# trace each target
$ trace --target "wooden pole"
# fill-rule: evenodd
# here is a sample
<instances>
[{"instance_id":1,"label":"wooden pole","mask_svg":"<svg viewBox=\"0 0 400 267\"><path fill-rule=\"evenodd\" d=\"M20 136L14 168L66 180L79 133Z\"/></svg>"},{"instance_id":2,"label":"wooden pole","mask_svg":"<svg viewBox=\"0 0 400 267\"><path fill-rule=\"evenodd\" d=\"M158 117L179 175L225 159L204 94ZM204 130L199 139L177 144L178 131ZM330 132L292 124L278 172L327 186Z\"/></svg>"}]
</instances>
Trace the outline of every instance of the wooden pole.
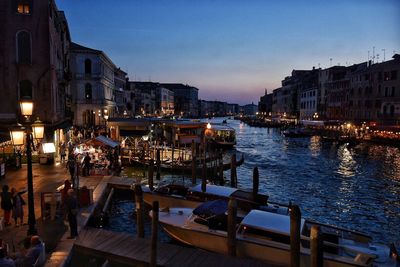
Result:
<instances>
[{"instance_id":1,"label":"wooden pole","mask_svg":"<svg viewBox=\"0 0 400 267\"><path fill-rule=\"evenodd\" d=\"M174 143L172 143L172 150L171 155L172 153L171 158L172 162L171 160L172 164L171 162L172 166L174 163Z\"/></svg>"},{"instance_id":2,"label":"wooden pole","mask_svg":"<svg viewBox=\"0 0 400 267\"><path fill-rule=\"evenodd\" d=\"M153 267L157 266L157 248L158 230L159 210L159 202L154 200L152 208L152 228L151 245L151 249L150 266Z\"/></svg>"},{"instance_id":3,"label":"wooden pole","mask_svg":"<svg viewBox=\"0 0 400 267\"><path fill-rule=\"evenodd\" d=\"M205 159L205 157L203 161L202 176L202 185L201 183L202 192L206 192L206 181L207 177L206 179L207 173L207 164Z\"/></svg>"},{"instance_id":4,"label":"wooden pole","mask_svg":"<svg viewBox=\"0 0 400 267\"><path fill-rule=\"evenodd\" d=\"M253 200L256 201L258 193L259 185L259 174L258 167L254 167L253 172Z\"/></svg>"},{"instance_id":5,"label":"wooden pole","mask_svg":"<svg viewBox=\"0 0 400 267\"><path fill-rule=\"evenodd\" d=\"M196 183L196 173L197 169L196 162L196 157L195 154L192 158L192 185L195 185Z\"/></svg>"},{"instance_id":6,"label":"wooden pole","mask_svg":"<svg viewBox=\"0 0 400 267\"><path fill-rule=\"evenodd\" d=\"M237 207L237 200L231 197L228 203L228 229L227 233L228 239L227 237L228 245L228 254L231 256L236 256L236 227Z\"/></svg>"},{"instance_id":7,"label":"wooden pole","mask_svg":"<svg viewBox=\"0 0 400 267\"><path fill-rule=\"evenodd\" d=\"M136 213L137 215L137 237L142 238L144 238L144 209L143 192L140 184L135 184L134 190L135 194Z\"/></svg>"},{"instance_id":8,"label":"wooden pole","mask_svg":"<svg viewBox=\"0 0 400 267\"><path fill-rule=\"evenodd\" d=\"M161 162L160 154L160 150L158 149L157 149L157 170L156 179L159 180L160 180L160 170L161 172L160 168Z\"/></svg>"},{"instance_id":9,"label":"wooden pole","mask_svg":"<svg viewBox=\"0 0 400 267\"><path fill-rule=\"evenodd\" d=\"M296 205L292 205L290 209L290 245L291 253L290 266L293 267L300 267L300 233L301 217L301 213L300 208Z\"/></svg>"},{"instance_id":10,"label":"wooden pole","mask_svg":"<svg viewBox=\"0 0 400 267\"><path fill-rule=\"evenodd\" d=\"M322 267L323 265L323 241L321 237L320 231L320 227L317 225L313 225L311 228L310 240L311 242L311 266L314 267Z\"/></svg>"},{"instance_id":11,"label":"wooden pole","mask_svg":"<svg viewBox=\"0 0 400 267\"><path fill-rule=\"evenodd\" d=\"M237 180L236 163L236 154L233 154L231 158L231 187L237 187Z\"/></svg>"},{"instance_id":12,"label":"wooden pole","mask_svg":"<svg viewBox=\"0 0 400 267\"><path fill-rule=\"evenodd\" d=\"M154 161L152 160L151 159L149 164L148 171L148 182L150 190L153 191L154 189L154 183L153 179L154 171Z\"/></svg>"},{"instance_id":13,"label":"wooden pole","mask_svg":"<svg viewBox=\"0 0 400 267\"><path fill-rule=\"evenodd\" d=\"M223 161L222 152L220 152L219 159L219 171L220 185L224 185L224 176Z\"/></svg>"}]
</instances>

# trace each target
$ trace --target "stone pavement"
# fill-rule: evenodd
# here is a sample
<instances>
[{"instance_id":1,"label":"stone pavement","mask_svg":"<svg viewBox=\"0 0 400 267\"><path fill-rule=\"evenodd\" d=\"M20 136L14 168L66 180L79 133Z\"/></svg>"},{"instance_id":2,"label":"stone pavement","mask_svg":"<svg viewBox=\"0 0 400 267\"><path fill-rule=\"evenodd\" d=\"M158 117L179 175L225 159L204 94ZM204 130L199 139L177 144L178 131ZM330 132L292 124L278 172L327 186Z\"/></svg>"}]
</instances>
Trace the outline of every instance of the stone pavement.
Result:
<instances>
[{"instance_id":1,"label":"stone pavement","mask_svg":"<svg viewBox=\"0 0 400 267\"><path fill-rule=\"evenodd\" d=\"M68 223L61 220L49 220L43 221L41 218L41 192L55 192L57 188L63 184L65 180L70 177L68 172L64 164L57 163L53 165L45 165L33 164L33 182L35 207L36 225L39 235L46 244L46 251L48 255L52 252L60 249L57 247L64 239L70 249L75 241L66 238L69 236ZM23 241L27 235L28 225L24 225L16 228L12 219L12 225L4 228L0 233L0 238L9 244L11 251L15 249L17 251L22 247ZM0 191L3 184L8 184L10 188L14 187L19 190L26 190L27 186L27 166L23 165L22 169L16 170L7 169L5 178L0 180ZM80 186L87 186L88 188L95 189L103 177L98 176L94 177L80 177ZM28 217L28 205L24 205L24 223L27 223ZM27 193L22 195L27 204ZM64 259L69 253L69 249L64 256ZM0 216L3 217L3 211L1 211Z\"/></svg>"}]
</instances>

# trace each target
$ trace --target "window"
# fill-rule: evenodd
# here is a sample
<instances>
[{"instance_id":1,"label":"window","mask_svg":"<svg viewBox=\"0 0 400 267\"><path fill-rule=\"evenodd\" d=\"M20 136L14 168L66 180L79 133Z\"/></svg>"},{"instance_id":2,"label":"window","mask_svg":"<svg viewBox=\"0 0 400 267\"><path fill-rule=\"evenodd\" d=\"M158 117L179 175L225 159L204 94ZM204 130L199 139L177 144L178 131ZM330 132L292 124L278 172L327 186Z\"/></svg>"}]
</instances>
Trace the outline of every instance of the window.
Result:
<instances>
[{"instance_id":1,"label":"window","mask_svg":"<svg viewBox=\"0 0 400 267\"><path fill-rule=\"evenodd\" d=\"M21 1L17 1L16 12L19 14L30 14L31 12L31 8L30 1L26 1L19 0Z\"/></svg>"},{"instance_id":2,"label":"window","mask_svg":"<svg viewBox=\"0 0 400 267\"><path fill-rule=\"evenodd\" d=\"M393 117L394 117L394 112L395 108L394 105L391 105L390 108L390 116Z\"/></svg>"},{"instance_id":3,"label":"window","mask_svg":"<svg viewBox=\"0 0 400 267\"><path fill-rule=\"evenodd\" d=\"M92 85L88 83L85 86L85 99L90 100L92 99Z\"/></svg>"},{"instance_id":4,"label":"window","mask_svg":"<svg viewBox=\"0 0 400 267\"><path fill-rule=\"evenodd\" d=\"M84 65L85 63L85 74L91 74L92 72L92 63L90 59L86 59Z\"/></svg>"},{"instance_id":5,"label":"window","mask_svg":"<svg viewBox=\"0 0 400 267\"><path fill-rule=\"evenodd\" d=\"M28 80L23 80L19 82L19 95L20 99L32 99L32 83Z\"/></svg>"},{"instance_id":6,"label":"window","mask_svg":"<svg viewBox=\"0 0 400 267\"><path fill-rule=\"evenodd\" d=\"M392 87L391 96L392 97L396 96L395 95L395 87Z\"/></svg>"},{"instance_id":7,"label":"window","mask_svg":"<svg viewBox=\"0 0 400 267\"><path fill-rule=\"evenodd\" d=\"M29 32L25 31L21 31L17 33L17 62L19 63L30 64L31 62L31 37Z\"/></svg>"},{"instance_id":8,"label":"window","mask_svg":"<svg viewBox=\"0 0 400 267\"><path fill-rule=\"evenodd\" d=\"M396 80L397 78L397 70L393 70L395 71L391 71L391 80Z\"/></svg>"}]
</instances>

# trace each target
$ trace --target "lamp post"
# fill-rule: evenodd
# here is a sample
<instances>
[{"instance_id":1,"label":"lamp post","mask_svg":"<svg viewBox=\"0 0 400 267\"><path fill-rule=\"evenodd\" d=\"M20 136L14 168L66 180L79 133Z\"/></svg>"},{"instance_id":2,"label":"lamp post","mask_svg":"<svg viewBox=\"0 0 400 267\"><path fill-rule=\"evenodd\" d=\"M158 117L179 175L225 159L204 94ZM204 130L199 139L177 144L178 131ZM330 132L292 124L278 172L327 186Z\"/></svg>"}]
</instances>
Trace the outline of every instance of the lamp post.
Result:
<instances>
[{"instance_id":1,"label":"lamp post","mask_svg":"<svg viewBox=\"0 0 400 267\"><path fill-rule=\"evenodd\" d=\"M32 154L33 138L39 141L43 139L44 133L44 125L38 118L34 123L30 125L26 128L19 126L10 130L10 134L12 142L15 147L19 147L24 145L24 134L25 136L25 143L27 159L27 175L28 197L28 222L29 226L27 235L36 235L37 231L35 225L36 223L34 205L33 178L32 169ZM24 100L20 102L21 110L22 115L27 119L28 124L33 112L33 102Z\"/></svg>"}]
</instances>

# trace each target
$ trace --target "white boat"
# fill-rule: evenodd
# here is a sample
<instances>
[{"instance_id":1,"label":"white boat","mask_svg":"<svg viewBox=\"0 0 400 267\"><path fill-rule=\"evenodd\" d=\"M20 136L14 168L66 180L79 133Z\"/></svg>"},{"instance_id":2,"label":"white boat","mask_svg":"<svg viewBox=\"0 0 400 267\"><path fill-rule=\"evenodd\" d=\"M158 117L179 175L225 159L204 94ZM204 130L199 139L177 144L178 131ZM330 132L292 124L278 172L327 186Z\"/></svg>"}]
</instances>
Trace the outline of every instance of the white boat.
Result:
<instances>
[{"instance_id":1,"label":"white boat","mask_svg":"<svg viewBox=\"0 0 400 267\"><path fill-rule=\"evenodd\" d=\"M159 211L159 221L165 231L173 238L183 243L222 254L228 254L226 220L227 202L223 200L217 200L202 204L195 209L187 208L172 208L167 211ZM290 266L290 216L258 210L252 210L242 218L238 217L236 254L240 257L249 257L273 264ZM371 243L371 238L363 234L335 227L319 224L324 237L324 266L328 267L333 266L398 266L395 257L391 257L391 251L388 246ZM310 266L310 240L309 236L311 226L316 223L301 219L301 266Z\"/></svg>"},{"instance_id":2,"label":"white boat","mask_svg":"<svg viewBox=\"0 0 400 267\"><path fill-rule=\"evenodd\" d=\"M205 193L201 190L201 184L191 187L175 184L166 184L168 185L161 186L152 191L150 190L148 186L142 186L144 202L151 206L154 201L158 201L161 208L185 207L186 208L195 208L204 202L212 200L221 199L227 200L231 197L235 198L238 202L239 209L249 212L252 209L259 209L277 212L284 214L288 214L288 206L274 203L269 203L267 195L258 194L255 200L253 197L253 193L236 188L207 184Z\"/></svg>"}]
</instances>

